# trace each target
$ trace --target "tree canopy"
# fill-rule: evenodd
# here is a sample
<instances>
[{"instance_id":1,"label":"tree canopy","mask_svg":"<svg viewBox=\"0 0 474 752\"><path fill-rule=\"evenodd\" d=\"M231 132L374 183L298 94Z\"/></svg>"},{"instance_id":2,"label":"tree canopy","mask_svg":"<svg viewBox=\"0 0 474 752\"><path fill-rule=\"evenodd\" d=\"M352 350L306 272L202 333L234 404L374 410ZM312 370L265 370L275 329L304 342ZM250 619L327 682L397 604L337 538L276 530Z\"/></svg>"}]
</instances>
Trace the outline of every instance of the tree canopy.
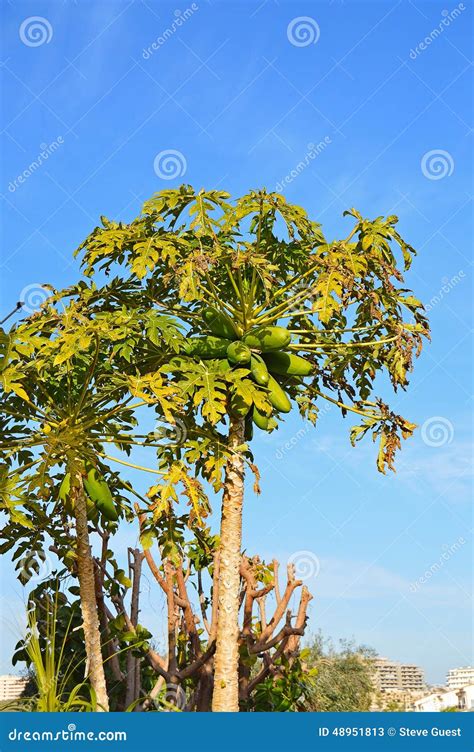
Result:
<instances>
[{"instance_id":1,"label":"tree canopy","mask_svg":"<svg viewBox=\"0 0 474 752\"><path fill-rule=\"evenodd\" d=\"M118 600L132 583L107 546L120 520L140 520L140 539L145 552L157 542L169 593L178 588L185 547L184 528L191 530L201 546L209 537L210 490L223 491L220 535L214 543L220 558L217 628L205 651L206 660L215 653L214 710L238 710L241 631L238 626L242 581L242 520L244 469L251 468L259 491L259 471L250 447L254 429L272 431L292 408L316 425L321 404L328 402L358 419L349 431L353 445L369 433L378 443L377 470L394 470L394 455L416 426L393 411L377 393L379 376L387 377L394 390L406 388L413 363L430 331L422 304L405 285L402 271L409 269L415 250L398 234L396 216L365 219L354 208L345 213L352 225L344 239L326 240L319 224L277 192L253 191L233 201L225 191L196 191L189 185L177 189L162 191L145 202L141 215L127 224L104 218L78 248L85 277L65 290L54 291L39 312L0 334L1 431L0 500L9 517L3 535L2 553L14 548L16 558L40 556L47 534L53 538L54 548L67 570L78 574L88 662L94 654L99 707L108 709L97 616L97 577L104 579L105 563L113 568L109 595ZM138 493L122 470L129 467L152 474L154 481L145 495ZM102 559L92 557L89 538L92 533L104 541ZM135 448L151 452L147 467L132 462ZM201 643L195 642L191 661L203 666ZM181 516L176 505L184 498L189 509ZM152 414L154 429L141 419ZM283 635L285 647L292 634Z\"/></svg>"}]
</instances>

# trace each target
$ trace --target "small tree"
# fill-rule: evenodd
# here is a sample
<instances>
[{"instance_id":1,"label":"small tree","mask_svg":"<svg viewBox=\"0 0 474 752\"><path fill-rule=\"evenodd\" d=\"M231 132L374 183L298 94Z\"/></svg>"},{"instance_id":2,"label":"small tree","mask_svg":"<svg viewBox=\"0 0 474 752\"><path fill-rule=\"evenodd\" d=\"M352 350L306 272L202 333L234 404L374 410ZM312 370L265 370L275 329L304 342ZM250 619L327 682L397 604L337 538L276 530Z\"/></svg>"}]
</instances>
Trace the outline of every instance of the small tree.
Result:
<instances>
[{"instance_id":1,"label":"small tree","mask_svg":"<svg viewBox=\"0 0 474 752\"><path fill-rule=\"evenodd\" d=\"M142 214L129 224L103 221L80 246L87 275L126 266L127 304L143 311L154 309L175 315L186 327L190 342L165 368L186 399L182 414L196 425L196 411L200 411L200 432L189 433L178 452L218 489L223 488L220 540L220 594L215 667L213 711L238 711L238 624L244 471L246 461L255 469L249 449L252 419L260 430L272 430L293 405L306 420L316 423L320 403L325 400L339 407L344 417L349 413L362 417L362 423L351 429L352 444L368 433L379 439L378 470L394 469L394 456L403 438L410 436L415 426L389 409L382 399L372 397L377 373L386 372L395 389L406 387L414 356L419 353L428 328L421 303L404 287L396 248L407 270L415 250L396 232L397 216L365 220L355 209L345 213L355 221L346 239L327 242L318 223L311 221L301 207L288 204L283 196L263 190L249 193L231 204L227 192L194 190L184 185L180 189L161 192L145 203ZM141 367L151 373L161 370L151 347Z\"/></svg>"},{"instance_id":2,"label":"small tree","mask_svg":"<svg viewBox=\"0 0 474 752\"><path fill-rule=\"evenodd\" d=\"M319 633L309 644L304 657L306 665L315 670L316 675L309 688L305 707L307 711L328 712L365 712L370 710L375 697L374 672L373 664L376 654L374 650L363 645L357 645L353 642L341 640L337 649L330 641L324 640Z\"/></svg>"},{"instance_id":3,"label":"small tree","mask_svg":"<svg viewBox=\"0 0 474 752\"><path fill-rule=\"evenodd\" d=\"M130 355L144 337L159 338L171 351L181 335L170 319L149 313L145 318L121 309L94 311L94 291L81 284L76 288L52 296L42 310L8 333L0 330L0 380L2 391L0 430L2 436L0 474L0 508L7 512L9 521L2 531L2 552L14 549L21 577L28 581L30 569L38 568L37 559L43 557L47 536L53 539L53 549L65 566L78 577L88 675L96 696L98 709L106 712L109 707L102 652L97 595L97 573L91 548L90 534L95 531L103 542L114 532L121 517L134 515L127 494L134 491L109 466L111 460L128 466L128 461L108 455L111 444L128 453L132 445L144 443L132 432L136 422L135 411L142 406L153 406L160 417L173 421L172 407L178 407L175 387L168 386L158 373L152 378L141 378ZM112 566L117 589L124 577L112 554L103 545L103 553Z\"/></svg>"}]
</instances>

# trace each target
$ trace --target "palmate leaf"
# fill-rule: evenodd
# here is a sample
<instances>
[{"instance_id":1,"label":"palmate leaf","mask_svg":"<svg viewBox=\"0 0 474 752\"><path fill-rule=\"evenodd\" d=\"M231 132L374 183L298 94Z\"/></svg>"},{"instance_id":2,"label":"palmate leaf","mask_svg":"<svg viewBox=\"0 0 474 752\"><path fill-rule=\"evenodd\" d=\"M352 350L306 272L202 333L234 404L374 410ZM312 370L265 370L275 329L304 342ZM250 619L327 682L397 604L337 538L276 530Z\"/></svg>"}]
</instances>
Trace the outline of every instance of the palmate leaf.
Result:
<instances>
[{"instance_id":1,"label":"palmate leaf","mask_svg":"<svg viewBox=\"0 0 474 752\"><path fill-rule=\"evenodd\" d=\"M156 346L160 346L164 343L175 352L179 352L182 347L184 338L180 330L183 326L169 316L159 315L154 311L150 311L145 314L144 321L146 330L146 334L150 341Z\"/></svg>"},{"instance_id":2,"label":"palmate leaf","mask_svg":"<svg viewBox=\"0 0 474 752\"><path fill-rule=\"evenodd\" d=\"M55 343L57 353L54 358L53 363L54 367L60 365L69 361L77 354L88 350L92 341L92 337L84 332L80 331L66 335Z\"/></svg>"},{"instance_id":3,"label":"palmate leaf","mask_svg":"<svg viewBox=\"0 0 474 752\"><path fill-rule=\"evenodd\" d=\"M11 338L9 334L0 326L0 372L6 369L8 364L10 355L11 347Z\"/></svg>"},{"instance_id":4,"label":"palmate leaf","mask_svg":"<svg viewBox=\"0 0 474 752\"><path fill-rule=\"evenodd\" d=\"M148 528L144 528L140 534L140 544L145 551L151 549L156 539L156 530Z\"/></svg>"},{"instance_id":5,"label":"palmate leaf","mask_svg":"<svg viewBox=\"0 0 474 752\"><path fill-rule=\"evenodd\" d=\"M179 295L183 301L192 301L200 297L199 296L201 287L200 282L200 274L198 269L193 261L190 260L180 265L177 274L178 289Z\"/></svg>"},{"instance_id":6,"label":"palmate leaf","mask_svg":"<svg viewBox=\"0 0 474 752\"><path fill-rule=\"evenodd\" d=\"M201 432L197 438L189 435L183 448L183 455L187 463L195 468L196 472L212 485L215 492L221 491L223 479L223 471L228 458L229 454L226 448L225 437L213 434L210 431L208 436Z\"/></svg>"},{"instance_id":7,"label":"palmate leaf","mask_svg":"<svg viewBox=\"0 0 474 752\"><path fill-rule=\"evenodd\" d=\"M271 415L272 407L268 397L268 393L266 389L258 386L248 377L250 371L240 368L233 371L228 371L227 378L231 385L231 392L237 399L237 403L247 407L249 411L253 405L264 415Z\"/></svg>"},{"instance_id":8,"label":"palmate leaf","mask_svg":"<svg viewBox=\"0 0 474 752\"><path fill-rule=\"evenodd\" d=\"M217 424L227 412L227 380L222 370L222 365L220 361L212 360L196 362L190 358L178 357L172 359L168 365L164 366L159 370L165 373L177 374L177 381L181 395L190 400L195 408L199 408L203 417L213 425Z\"/></svg>"},{"instance_id":9,"label":"palmate leaf","mask_svg":"<svg viewBox=\"0 0 474 752\"><path fill-rule=\"evenodd\" d=\"M133 247L130 254L130 262L132 271L139 279L143 279L148 273L153 271L158 264L162 265L168 265L172 267L176 264L180 256L188 245L187 241L172 233L152 235L143 240L134 243Z\"/></svg>"},{"instance_id":10,"label":"palmate leaf","mask_svg":"<svg viewBox=\"0 0 474 752\"><path fill-rule=\"evenodd\" d=\"M131 376L127 377L127 381L131 394L141 399L149 405L158 404L166 420L174 425L175 422L175 414L179 406L182 401L179 396L177 386L166 384L163 377L160 373L156 372L135 377Z\"/></svg>"},{"instance_id":11,"label":"palmate leaf","mask_svg":"<svg viewBox=\"0 0 474 752\"><path fill-rule=\"evenodd\" d=\"M17 507L24 505L26 499L26 495L21 483L21 475L17 472L11 471L7 465L0 465L0 508L7 512L12 523L16 523L25 528L33 529L34 525L31 519Z\"/></svg>"},{"instance_id":12,"label":"palmate leaf","mask_svg":"<svg viewBox=\"0 0 474 752\"><path fill-rule=\"evenodd\" d=\"M13 392L22 399L28 401L29 398L22 381L24 377L20 369L13 366L8 366L0 375L0 386L6 394Z\"/></svg>"},{"instance_id":13,"label":"palmate leaf","mask_svg":"<svg viewBox=\"0 0 474 752\"><path fill-rule=\"evenodd\" d=\"M342 274L336 271L333 271L326 275L321 275L320 280L315 288L315 292L318 296L313 308L317 313L321 323L326 324L330 321L334 313L340 309L341 305L336 296L341 296L342 292Z\"/></svg>"},{"instance_id":14,"label":"palmate leaf","mask_svg":"<svg viewBox=\"0 0 474 752\"><path fill-rule=\"evenodd\" d=\"M146 274L154 269L159 257L159 252L157 246L157 239L149 238L148 239L134 244L132 253L131 268L133 273L140 279L146 276Z\"/></svg>"},{"instance_id":15,"label":"palmate leaf","mask_svg":"<svg viewBox=\"0 0 474 752\"><path fill-rule=\"evenodd\" d=\"M151 501L150 509L155 523L159 522L163 516L168 516L172 511L172 503L178 502L180 495L186 496L191 510L190 526L195 520L199 526L210 511L209 501L202 486L197 479L191 476L187 467L183 462L173 462L163 477L163 481L151 487L147 494Z\"/></svg>"},{"instance_id":16,"label":"palmate leaf","mask_svg":"<svg viewBox=\"0 0 474 752\"><path fill-rule=\"evenodd\" d=\"M377 458L377 469L384 475L387 469L395 471L394 462L395 452L400 449L401 443L401 438L405 439L411 436L416 428L416 424L411 423L400 416L388 412L387 407L381 403L383 417L379 418L364 418L362 424L355 426L351 429L350 436L351 442L353 446L364 437L367 432L372 432L372 438L374 442L379 438L379 448Z\"/></svg>"},{"instance_id":17,"label":"palmate leaf","mask_svg":"<svg viewBox=\"0 0 474 752\"><path fill-rule=\"evenodd\" d=\"M217 377L204 367L203 367L198 379L194 381L192 385L193 393L193 403L195 407L201 406L201 414L214 426L226 412L226 397L225 382Z\"/></svg>"}]
</instances>

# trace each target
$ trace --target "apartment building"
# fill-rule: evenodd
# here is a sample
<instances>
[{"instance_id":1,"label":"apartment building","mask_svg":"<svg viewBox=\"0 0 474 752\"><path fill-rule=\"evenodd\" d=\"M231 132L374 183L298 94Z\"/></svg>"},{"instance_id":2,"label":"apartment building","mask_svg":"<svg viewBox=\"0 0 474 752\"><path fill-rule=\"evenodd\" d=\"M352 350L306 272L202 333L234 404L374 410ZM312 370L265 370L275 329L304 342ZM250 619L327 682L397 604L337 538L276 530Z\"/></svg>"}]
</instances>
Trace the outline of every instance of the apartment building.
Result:
<instances>
[{"instance_id":1,"label":"apartment building","mask_svg":"<svg viewBox=\"0 0 474 752\"><path fill-rule=\"evenodd\" d=\"M23 677L12 675L0 675L0 702L7 702L19 698L24 690L27 683L27 679Z\"/></svg>"},{"instance_id":2,"label":"apartment building","mask_svg":"<svg viewBox=\"0 0 474 752\"><path fill-rule=\"evenodd\" d=\"M419 712L438 712L450 709L455 709L459 711L474 711L474 685L467 685L459 689L454 689L442 690L425 696L413 702L413 710Z\"/></svg>"},{"instance_id":3,"label":"apartment building","mask_svg":"<svg viewBox=\"0 0 474 752\"><path fill-rule=\"evenodd\" d=\"M447 685L448 689L459 689L467 686L474 685L474 667L468 666L470 667L462 667L449 670L447 676Z\"/></svg>"},{"instance_id":4,"label":"apartment building","mask_svg":"<svg viewBox=\"0 0 474 752\"><path fill-rule=\"evenodd\" d=\"M378 689L383 692L399 691L408 692L417 692L423 690L425 686L424 673L422 669L414 664L406 664L380 657L374 661L375 683Z\"/></svg>"}]
</instances>

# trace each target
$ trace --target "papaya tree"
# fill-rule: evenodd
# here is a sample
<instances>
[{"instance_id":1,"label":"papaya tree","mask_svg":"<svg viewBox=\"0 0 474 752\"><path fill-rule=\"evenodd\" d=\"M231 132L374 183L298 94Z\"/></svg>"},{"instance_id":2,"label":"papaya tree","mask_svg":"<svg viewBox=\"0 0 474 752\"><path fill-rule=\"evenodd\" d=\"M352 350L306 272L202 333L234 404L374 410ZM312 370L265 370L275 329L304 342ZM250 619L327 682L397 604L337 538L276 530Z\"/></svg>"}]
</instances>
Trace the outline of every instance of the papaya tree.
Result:
<instances>
[{"instance_id":1,"label":"papaya tree","mask_svg":"<svg viewBox=\"0 0 474 752\"><path fill-rule=\"evenodd\" d=\"M139 343L150 337L167 351L167 360L177 348L181 335L171 318L150 312L145 316L119 308L95 311L89 301L94 290L82 283L64 293L53 293L41 310L7 332L0 330L0 382L2 398L0 413L0 508L7 513L8 521L2 532L2 553L12 548L24 580L28 578L28 571L39 564L49 541L60 560L78 579L86 658L86 673L94 690L98 709L105 711L109 709L98 613L97 585L101 575L95 564L91 547L91 534L95 533L102 546L103 556L113 568L116 593L126 579L106 545L122 517L135 518L129 495L146 503L111 465L130 465L124 456L130 453L132 445L142 446L144 441L133 432L137 423L136 412L143 406L151 408L165 421L174 422L173 411L179 411L180 403L176 387L167 383L163 375L141 376L131 357ZM119 457L110 456L111 445L119 450ZM163 472L153 468L148 471L163 476Z\"/></svg>"},{"instance_id":2,"label":"papaya tree","mask_svg":"<svg viewBox=\"0 0 474 752\"><path fill-rule=\"evenodd\" d=\"M238 711L238 625L244 472L248 466L258 475L250 450L253 428L271 432L293 407L315 425L320 405L327 401L362 421L351 428L350 437L353 444L367 434L380 441L376 464L381 473L394 468L394 454L416 426L393 412L381 397L374 397L377 375L386 372L395 390L406 388L414 357L419 354L429 328L421 304L404 285L402 271L408 269L415 251L397 232L397 216L364 219L354 208L345 213L353 223L345 238L327 241L319 224L309 218L303 208L287 203L283 196L263 190L251 192L234 201L223 191L194 191L190 185L158 193L145 203L141 214L130 223L112 222L104 218L79 247L86 275L114 273L127 291L127 305L144 315L148 310L174 316L184 326L185 338L178 353L164 365L155 344L139 355L141 373L166 375L184 398L182 417L198 426L176 447L167 447L162 454L163 462L186 461L222 495L220 542L219 605L214 662L213 711ZM159 483L155 491L166 507L165 488Z\"/></svg>"}]
</instances>

